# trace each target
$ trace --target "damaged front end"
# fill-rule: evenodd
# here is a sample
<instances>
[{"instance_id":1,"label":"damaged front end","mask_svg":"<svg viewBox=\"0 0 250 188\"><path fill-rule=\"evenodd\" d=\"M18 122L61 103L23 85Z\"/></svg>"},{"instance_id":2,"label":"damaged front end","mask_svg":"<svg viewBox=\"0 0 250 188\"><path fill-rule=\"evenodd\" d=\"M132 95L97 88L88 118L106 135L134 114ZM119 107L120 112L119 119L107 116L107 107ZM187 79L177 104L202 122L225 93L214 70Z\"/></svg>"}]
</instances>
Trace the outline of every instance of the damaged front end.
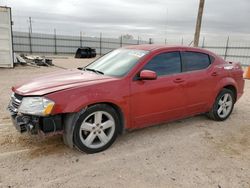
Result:
<instances>
[{"instance_id":1,"label":"damaged front end","mask_svg":"<svg viewBox=\"0 0 250 188\"><path fill-rule=\"evenodd\" d=\"M48 115L43 117L35 114L30 113L28 114L23 113L19 110L24 97L15 93L11 94L11 99L7 109L9 110L13 124L19 132L24 133L22 132L27 132L31 134L40 134L45 135L49 133L55 134L62 133L63 128L62 127L62 116L60 115Z\"/></svg>"}]
</instances>

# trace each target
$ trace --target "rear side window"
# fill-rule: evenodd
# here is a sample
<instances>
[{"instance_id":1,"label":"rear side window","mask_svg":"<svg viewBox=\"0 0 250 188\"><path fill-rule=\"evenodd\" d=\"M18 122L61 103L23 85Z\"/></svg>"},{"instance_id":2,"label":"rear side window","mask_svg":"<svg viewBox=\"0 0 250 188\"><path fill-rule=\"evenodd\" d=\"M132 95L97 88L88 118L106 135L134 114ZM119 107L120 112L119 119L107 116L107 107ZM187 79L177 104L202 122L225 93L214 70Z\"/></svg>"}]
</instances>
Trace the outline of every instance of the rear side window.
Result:
<instances>
[{"instance_id":1,"label":"rear side window","mask_svg":"<svg viewBox=\"0 0 250 188\"><path fill-rule=\"evenodd\" d=\"M164 53L157 55L147 63L143 69L146 70L150 70L156 72L158 76L169 75L169 74L180 73L181 71L181 62L180 53L178 52L167 52L169 53Z\"/></svg>"},{"instance_id":2,"label":"rear side window","mask_svg":"<svg viewBox=\"0 0 250 188\"><path fill-rule=\"evenodd\" d=\"M183 70L186 71L190 71L206 69L210 64L210 60L209 55L203 53L195 52L182 52Z\"/></svg>"},{"instance_id":3,"label":"rear side window","mask_svg":"<svg viewBox=\"0 0 250 188\"><path fill-rule=\"evenodd\" d=\"M215 60L215 57L214 57L210 55L209 58L210 56L210 61L211 65Z\"/></svg>"}]
</instances>

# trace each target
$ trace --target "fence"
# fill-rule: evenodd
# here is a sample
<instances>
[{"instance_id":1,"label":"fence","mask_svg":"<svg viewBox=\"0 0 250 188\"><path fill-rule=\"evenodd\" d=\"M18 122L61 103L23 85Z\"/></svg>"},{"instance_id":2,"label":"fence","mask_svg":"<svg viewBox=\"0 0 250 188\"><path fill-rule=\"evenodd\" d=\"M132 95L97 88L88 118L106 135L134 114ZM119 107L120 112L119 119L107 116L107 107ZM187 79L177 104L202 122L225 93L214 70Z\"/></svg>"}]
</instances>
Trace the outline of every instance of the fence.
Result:
<instances>
[{"instance_id":1,"label":"fence","mask_svg":"<svg viewBox=\"0 0 250 188\"><path fill-rule=\"evenodd\" d=\"M160 43L171 44L190 45L190 40L184 40L182 37L181 40L176 40L176 38L172 38L166 39L162 41L154 41L153 39L145 40L139 40L139 36L137 40L126 40L122 37L118 38L104 38L101 33L99 37L88 37L80 35L78 36L74 36L58 35L55 30L53 34L47 34L22 32L13 31L13 42L14 52L21 53L48 54L74 54L79 47L88 46L96 49L97 53L101 55L106 53L114 49L127 45L131 45L151 43ZM250 42L243 40L234 40L228 37L223 39L211 39L207 37L203 37L200 42L200 47L210 50L214 52L224 58L224 60L241 62L242 65L250 65Z\"/></svg>"},{"instance_id":2,"label":"fence","mask_svg":"<svg viewBox=\"0 0 250 188\"><path fill-rule=\"evenodd\" d=\"M250 42L246 40L238 40L232 39L229 37L225 38L227 39L221 40L220 38L219 43L218 41L216 45L216 41L210 40L212 41L206 41L204 37L201 46L202 47L214 52L219 55L223 58L228 61L232 61L239 62L243 65L250 65Z\"/></svg>"},{"instance_id":3,"label":"fence","mask_svg":"<svg viewBox=\"0 0 250 188\"><path fill-rule=\"evenodd\" d=\"M242 39L240 39L236 37L228 37L222 36L224 37L202 37L199 44L199 47L207 49L222 57L224 59L228 61L240 62L243 65L250 65L250 40ZM169 38L168 40L162 41L158 41L158 43L167 44L177 44L189 46L192 45L190 38L185 40L183 37L178 39L174 38Z\"/></svg>"},{"instance_id":4,"label":"fence","mask_svg":"<svg viewBox=\"0 0 250 188\"><path fill-rule=\"evenodd\" d=\"M101 33L99 37L86 37L81 35L77 36L72 36L58 35L54 31L54 35L50 34L31 33L21 32L13 32L13 40L14 52L21 53L29 53L40 54L44 53L49 54L73 54L76 52L77 48L85 46L91 47L96 49L97 53L101 55L106 53L114 49L127 45L132 45L149 43L151 41L143 41L138 39L136 40L127 40L122 37L116 39L114 38L103 38Z\"/></svg>"}]
</instances>

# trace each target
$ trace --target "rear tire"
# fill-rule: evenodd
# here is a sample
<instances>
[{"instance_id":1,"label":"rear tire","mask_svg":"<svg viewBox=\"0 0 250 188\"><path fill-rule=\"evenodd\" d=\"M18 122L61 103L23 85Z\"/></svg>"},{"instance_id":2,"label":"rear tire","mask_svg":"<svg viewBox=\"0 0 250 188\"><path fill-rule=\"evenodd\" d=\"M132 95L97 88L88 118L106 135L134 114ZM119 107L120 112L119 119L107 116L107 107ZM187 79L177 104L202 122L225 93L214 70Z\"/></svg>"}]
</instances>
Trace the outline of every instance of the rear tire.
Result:
<instances>
[{"instance_id":1,"label":"rear tire","mask_svg":"<svg viewBox=\"0 0 250 188\"><path fill-rule=\"evenodd\" d=\"M208 115L209 118L214 120L217 121L223 121L227 119L230 115L231 114L234 107L235 99L234 93L230 90L225 88L223 88L221 92L217 96L212 108L209 112Z\"/></svg>"},{"instance_id":2,"label":"rear tire","mask_svg":"<svg viewBox=\"0 0 250 188\"><path fill-rule=\"evenodd\" d=\"M104 104L98 104L89 107L84 113L80 115L76 123L73 134L73 141L75 146L81 151L88 153L95 153L100 152L106 149L111 146L116 139L118 134L119 126L120 122L118 116L116 112L113 108L108 105Z\"/></svg>"}]
</instances>

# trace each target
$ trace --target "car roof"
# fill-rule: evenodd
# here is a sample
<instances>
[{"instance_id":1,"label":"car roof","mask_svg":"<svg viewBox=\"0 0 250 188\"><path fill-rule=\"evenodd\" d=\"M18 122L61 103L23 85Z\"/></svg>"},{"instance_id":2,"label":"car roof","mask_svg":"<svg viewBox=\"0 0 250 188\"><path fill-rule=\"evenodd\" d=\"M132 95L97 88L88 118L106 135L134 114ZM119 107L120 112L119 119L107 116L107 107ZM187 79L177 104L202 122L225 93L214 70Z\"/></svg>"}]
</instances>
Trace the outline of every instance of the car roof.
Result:
<instances>
[{"instance_id":1,"label":"car roof","mask_svg":"<svg viewBox=\"0 0 250 188\"><path fill-rule=\"evenodd\" d=\"M131 49L135 49L142 50L151 51L159 49L167 49L180 47L182 46L173 46L165 45L149 44L142 44L140 45L134 45L123 47L126 48Z\"/></svg>"},{"instance_id":2,"label":"car roof","mask_svg":"<svg viewBox=\"0 0 250 188\"><path fill-rule=\"evenodd\" d=\"M151 44L142 44L140 45L133 45L124 47L124 48L129 49L133 49L149 51L164 50L188 50L192 51L201 52L209 54L215 55L215 54L209 51L202 48L191 47L187 46L177 45L167 45Z\"/></svg>"}]
</instances>

